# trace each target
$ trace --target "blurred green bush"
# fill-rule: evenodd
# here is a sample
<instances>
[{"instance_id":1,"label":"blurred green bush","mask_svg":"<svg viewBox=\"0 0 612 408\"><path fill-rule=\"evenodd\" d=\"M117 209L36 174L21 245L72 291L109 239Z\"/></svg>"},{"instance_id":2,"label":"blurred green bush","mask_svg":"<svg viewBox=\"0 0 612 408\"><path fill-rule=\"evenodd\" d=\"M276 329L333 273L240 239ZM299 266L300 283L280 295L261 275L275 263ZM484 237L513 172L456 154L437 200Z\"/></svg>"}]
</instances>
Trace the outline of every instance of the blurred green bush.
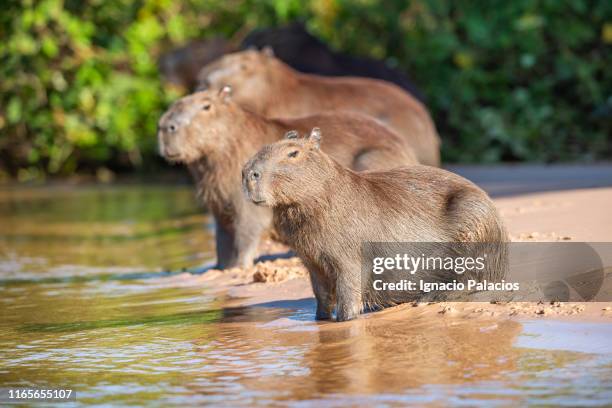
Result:
<instances>
[{"instance_id":1,"label":"blurred green bush","mask_svg":"<svg viewBox=\"0 0 612 408\"><path fill-rule=\"evenodd\" d=\"M511 1L391 0L224 0L10 0L3 3L0 22L0 172L26 180L52 174L64 175L106 167L116 170L151 169L157 162L155 133L157 120L163 109L182 92L162 83L155 64L159 54L194 39L216 36L238 36L253 28L283 24L298 18L306 22L309 29L342 51L379 58L410 72L427 97L428 103L444 141L444 156L447 161L492 162L503 160L551 161L609 159L612 148L612 1L515 0Z\"/></svg>"}]
</instances>

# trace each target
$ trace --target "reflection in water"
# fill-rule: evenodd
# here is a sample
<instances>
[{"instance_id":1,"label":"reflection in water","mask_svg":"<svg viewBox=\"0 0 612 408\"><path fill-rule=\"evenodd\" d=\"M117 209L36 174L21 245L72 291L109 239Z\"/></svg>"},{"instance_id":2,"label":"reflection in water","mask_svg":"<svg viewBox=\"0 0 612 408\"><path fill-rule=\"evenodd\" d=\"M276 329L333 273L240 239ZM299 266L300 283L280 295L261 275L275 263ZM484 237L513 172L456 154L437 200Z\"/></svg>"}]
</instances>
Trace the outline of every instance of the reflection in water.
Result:
<instances>
[{"instance_id":1,"label":"reflection in water","mask_svg":"<svg viewBox=\"0 0 612 408\"><path fill-rule=\"evenodd\" d=\"M225 299L200 287L171 287L162 279L147 279L148 273L163 269L191 268L210 260L213 252L209 235L188 188L124 187L98 190L16 190L0 193L0 386L70 387L77 390L78 404L142 404L155 401L158 405L197 406L205 404L243 406L279 404L286 405L446 405L459 403L470 406L543 404L604 405L612 400L612 355L604 343L594 350L569 346L566 350L590 350L586 353L548 350L531 335L564 338L563 328L512 322L432 316L406 306L364 316L356 321L343 323L315 323L313 299L271 303L248 307L228 307ZM589 341L575 325L571 325L573 342ZM131 279L113 279L107 277L125 276Z\"/></svg>"},{"instance_id":2,"label":"reflection in water","mask_svg":"<svg viewBox=\"0 0 612 408\"><path fill-rule=\"evenodd\" d=\"M212 259L214 255L210 230L203 229L209 222L195 204L193 192L187 187L165 187L121 186L123 187L11 189L0 190L0 255L5 259L0 268L3 278L18 277L35 273L39 276L83 275L95 273L124 272L130 268L145 268L149 270L174 270L201 264Z\"/></svg>"},{"instance_id":3,"label":"reflection in water","mask_svg":"<svg viewBox=\"0 0 612 408\"><path fill-rule=\"evenodd\" d=\"M201 356L220 378L235 377L244 391L258 391L289 400L320 398L330 395L362 395L396 393L428 384L454 384L472 381L498 380L514 369L521 353L511 346L521 327L517 322L492 323L488 322L449 322L446 318L430 319L420 318L407 320L401 310L347 323L303 324L282 328L272 328L267 325L239 324L226 324L221 327L214 340L201 345ZM250 372L254 375L241 375Z\"/></svg>"}]
</instances>

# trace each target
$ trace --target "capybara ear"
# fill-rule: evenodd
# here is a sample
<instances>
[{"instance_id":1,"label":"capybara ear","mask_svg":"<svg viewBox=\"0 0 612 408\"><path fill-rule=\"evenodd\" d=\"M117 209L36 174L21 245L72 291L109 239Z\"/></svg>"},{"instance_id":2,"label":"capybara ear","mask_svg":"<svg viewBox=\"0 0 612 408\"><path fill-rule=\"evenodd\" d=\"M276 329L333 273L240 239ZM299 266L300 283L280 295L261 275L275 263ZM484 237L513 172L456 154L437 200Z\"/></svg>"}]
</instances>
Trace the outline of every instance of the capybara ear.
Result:
<instances>
[{"instance_id":1,"label":"capybara ear","mask_svg":"<svg viewBox=\"0 0 612 408\"><path fill-rule=\"evenodd\" d=\"M228 102L231 98L232 93L232 89L231 86L227 85L225 85L219 92L218 94L219 96L223 101L224 102Z\"/></svg>"},{"instance_id":2,"label":"capybara ear","mask_svg":"<svg viewBox=\"0 0 612 408\"><path fill-rule=\"evenodd\" d=\"M266 57L274 57L274 51L272 47L268 45L267 45L263 47L262 52Z\"/></svg>"},{"instance_id":3,"label":"capybara ear","mask_svg":"<svg viewBox=\"0 0 612 408\"><path fill-rule=\"evenodd\" d=\"M291 130L287 132L286 132L284 137L287 139L297 139L299 138L299 134L297 130Z\"/></svg>"},{"instance_id":4,"label":"capybara ear","mask_svg":"<svg viewBox=\"0 0 612 408\"><path fill-rule=\"evenodd\" d=\"M316 127L311 130L310 136L309 134L308 140L314 147L314 148L318 149L320 145L321 137L322 137L320 128Z\"/></svg>"}]
</instances>

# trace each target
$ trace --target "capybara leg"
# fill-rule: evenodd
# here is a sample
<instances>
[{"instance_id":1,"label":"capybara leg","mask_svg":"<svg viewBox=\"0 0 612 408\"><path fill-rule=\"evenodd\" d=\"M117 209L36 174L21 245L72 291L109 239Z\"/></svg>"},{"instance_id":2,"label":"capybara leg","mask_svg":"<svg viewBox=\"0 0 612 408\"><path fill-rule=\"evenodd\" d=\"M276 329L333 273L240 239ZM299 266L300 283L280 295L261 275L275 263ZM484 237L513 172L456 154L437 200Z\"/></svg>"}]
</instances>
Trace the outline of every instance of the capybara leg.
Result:
<instances>
[{"instance_id":1,"label":"capybara leg","mask_svg":"<svg viewBox=\"0 0 612 408\"><path fill-rule=\"evenodd\" d=\"M236 254L237 252L235 247L233 234L229 232L226 228L218 223L216 223L215 234L217 262L216 269L226 269L235 266L236 262Z\"/></svg>"},{"instance_id":2,"label":"capybara leg","mask_svg":"<svg viewBox=\"0 0 612 408\"><path fill-rule=\"evenodd\" d=\"M237 239L237 258L236 265L245 268L252 267L255 257L257 256L258 248L262 231L258 233L249 233L239 232Z\"/></svg>"},{"instance_id":3,"label":"capybara leg","mask_svg":"<svg viewBox=\"0 0 612 408\"><path fill-rule=\"evenodd\" d=\"M328 320L332 318L333 306L334 292L326 278L321 274L310 271L309 275L310 275L313 292L315 296L317 305L316 306L316 311L315 320Z\"/></svg>"},{"instance_id":4,"label":"capybara leg","mask_svg":"<svg viewBox=\"0 0 612 408\"><path fill-rule=\"evenodd\" d=\"M243 212L238 215L235 226L236 236L237 262L238 266L244 267L248 267L252 266L254 260L257 255L259 245L262 235L266 229L270 227L271 223L271 210L268 208L249 206Z\"/></svg>"},{"instance_id":5,"label":"capybara leg","mask_svg":"<svg viewBox=\"0 0 612 408\"><path fill-rule=\"evenodd\" d=\"M359 276L353 276L340 270L338 274L336 289L336 320L340 322L354 319L361 313L362 307L362 297Z\"/></svg>"},{"instance_id":6,"label":"capybara leg","mask_svg":"<svg viewBox=\"0 0 612 408\"><path fill-rule=\"evenodd\" d=\"M315 320L330 320L332 317L332 310L331 306L327 300L322 300L318 298L317 299L317 307L315 316Z\"/></svg>"},{"instance_id":7,"label":"capybara leg","mask_svg":"<svg viewBox=\"0 0 612 408\"><path fill-rule=\"evenodd\" d=\"M351 320L356 318L360 314L361 308L361 302L353 299L354 296L343 294L342 295L338 294L336 306L336 319L338 322Z\"/></svg>"}]
</instances>

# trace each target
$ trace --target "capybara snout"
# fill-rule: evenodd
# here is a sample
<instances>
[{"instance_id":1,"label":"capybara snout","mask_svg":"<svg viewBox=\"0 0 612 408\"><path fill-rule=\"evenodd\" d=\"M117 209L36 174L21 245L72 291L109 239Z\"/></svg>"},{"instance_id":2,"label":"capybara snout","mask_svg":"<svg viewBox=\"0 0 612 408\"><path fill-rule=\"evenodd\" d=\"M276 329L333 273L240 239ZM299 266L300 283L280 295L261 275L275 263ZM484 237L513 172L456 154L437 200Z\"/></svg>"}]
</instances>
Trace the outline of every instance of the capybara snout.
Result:
<instances>
[{"instance_id":1,"label":"capybara snout","mask_svg":"<svg viewBox=\"0 0 612 408\"><path fill-rule=\"evenodd\" d=\"M175 115L167 114L163 115L158 124L158 138L159 154L169 160L176 160L180 158L180 138L178 134L181 125L180 122Z\"/></svg>"},{"instance_id":2,"label":"capybara snout","mask_svg":"<svg viewBox=\"0 0 612 408\"><path fill-rule=\"evenodd\" d=\"M185 161L184 147L189 137L189 131L187 130L192 119L197 113L192 105L184 103L186 101L179 101L172 106L160 119L158 123L158 130L157 134L158 138L159 154L168 160L178 162Z\"/></svg>"},{"instance_id":3,"label":"capybara snout","mask_svg":"<svg viewBox=\"0 0 612 408\"><path fill-rule=\"evenodd\" d=\"M274 146L269 145L264 147L244 166L242 174L244 191L246 195L247 199L258 205L269 206L273 205L276 200L270 193L271 183L277 183L282 182L283 177L283 173L290 172L290 163L284 162L278 159L278 155L272 150L287 150L288 147L293 152L295 147L282 145ZM288 159L295 158L288 156Z\"/></svg>"},{"instance_id":4,"label":"capybara snout","mask_svg":"<svg viewBox=\"0 0 612 408\"><path fill-rule=\"evenodd\" d=\"M242 171L242 178L243 190L248 200L257 205L266 205L266 195L264 189L264 184L262 180L263 172L261 161L256 157L255 157L246 164Z\"/></svg>"},{"instance_id":5,"label":"capybara snout","mask_svg":"<svg viewBox=\"0 0 612 408\"><path fill-rule=\"evenodd\" d=\"M158 128L159 153L169 161L190 163L199 159L204 154L223 142L223 133L226 129L218 123L231 115L226 109L220 109L220 105L226 104L231 93L231 88L225 87L218 92L197 92L178 101L172 105L159 121ZM202 135L206 129L207 136Z\"/></svg>"}]
</instances>

